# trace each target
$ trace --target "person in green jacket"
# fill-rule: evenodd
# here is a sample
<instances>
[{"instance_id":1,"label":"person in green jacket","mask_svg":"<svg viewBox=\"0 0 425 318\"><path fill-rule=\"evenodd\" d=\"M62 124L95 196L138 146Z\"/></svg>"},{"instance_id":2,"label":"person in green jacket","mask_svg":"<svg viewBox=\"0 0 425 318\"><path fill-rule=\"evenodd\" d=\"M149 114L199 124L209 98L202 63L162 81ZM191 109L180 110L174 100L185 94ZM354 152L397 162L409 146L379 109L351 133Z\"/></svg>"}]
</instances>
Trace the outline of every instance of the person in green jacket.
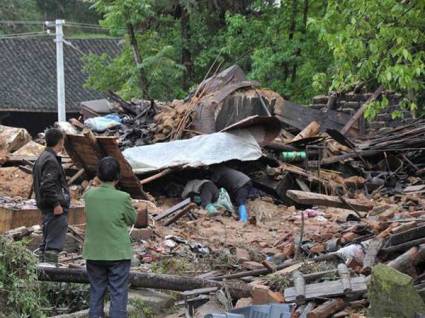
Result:
<instances>
[{"instance_id":1,"label":"person in green jacket","mask_svg":"<svg viewBox=\"0 0 425 318\"><path fill-rule=\"evenodd\" d=\"M90 304L89 317L104 317L104 297L107 289L109 289L110 299L110 318L122 318L127 317L128 289L128 282L132 253L128 227L133 225L136 221L136 212L132 205L130 194L114 189L120 177L120 169L119 164L112 156L101 159L98 165L97 176L101 182L99 186L91 188L84 194L86 218L86 230L83 251L83 256L86 260L86 265L90 286Z\"/></svg>"}]
</instances>

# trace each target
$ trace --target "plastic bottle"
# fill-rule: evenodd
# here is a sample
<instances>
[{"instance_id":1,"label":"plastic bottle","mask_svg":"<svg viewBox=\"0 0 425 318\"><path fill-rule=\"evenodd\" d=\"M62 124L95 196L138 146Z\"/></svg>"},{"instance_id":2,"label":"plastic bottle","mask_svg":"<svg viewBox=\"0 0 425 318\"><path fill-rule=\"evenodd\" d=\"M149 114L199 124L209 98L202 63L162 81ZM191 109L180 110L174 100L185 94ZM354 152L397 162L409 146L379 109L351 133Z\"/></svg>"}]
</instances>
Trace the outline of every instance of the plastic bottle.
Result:
<instances>
[{"instance_id":1,"label":"plastic bottle","mask_svg":"<svg viewBox=\"0 0 425 318\"><path fill-rule=\"evenodd\" d=\"M281 155L283 161L288 162L301 161L306 159L307 157L307 155L305 151L292 151L288 152L282 152Z\"/></svg>"}]
</instances>

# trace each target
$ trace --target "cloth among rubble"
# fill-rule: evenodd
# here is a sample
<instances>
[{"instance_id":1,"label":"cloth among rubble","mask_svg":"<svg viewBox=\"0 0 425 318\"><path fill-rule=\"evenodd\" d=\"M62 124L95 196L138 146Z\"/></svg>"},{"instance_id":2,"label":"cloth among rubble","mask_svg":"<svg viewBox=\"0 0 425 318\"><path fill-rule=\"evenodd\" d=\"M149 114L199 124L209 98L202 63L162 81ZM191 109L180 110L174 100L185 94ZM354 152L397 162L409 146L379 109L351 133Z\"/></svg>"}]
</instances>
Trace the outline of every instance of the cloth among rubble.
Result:
<instances>
[{"instance_id":1,"label":"cloth among rubble","mask_svg":"<svg viewBox=\"0 0 425 318\"><path fill-rule=\"evenodd\" d=\"M123 151L123 155L130 164L135 173L142 173L167 168L182 166L196 167L221 163L227 161L233 160L250 161L258 159L263 155L260 147L254 137L246 130L240 130L227 133L222 132L198 136L188 139L137 147L129 148Z\"/></svg>"},{"instance_id":2,"label":"cloth among rubble","mask_svg":"<svg viewBox=\"0 0 425 318\"><path fill-rule=\"evenodd\" d=\"M86 126L92 130L100 133L105 131L109 129L111 129L121 125L122 121L119 115L117 114L108 114L108 115L91 118L88 119L84 121L85 126Z\"/></svg>"}]
</instances>

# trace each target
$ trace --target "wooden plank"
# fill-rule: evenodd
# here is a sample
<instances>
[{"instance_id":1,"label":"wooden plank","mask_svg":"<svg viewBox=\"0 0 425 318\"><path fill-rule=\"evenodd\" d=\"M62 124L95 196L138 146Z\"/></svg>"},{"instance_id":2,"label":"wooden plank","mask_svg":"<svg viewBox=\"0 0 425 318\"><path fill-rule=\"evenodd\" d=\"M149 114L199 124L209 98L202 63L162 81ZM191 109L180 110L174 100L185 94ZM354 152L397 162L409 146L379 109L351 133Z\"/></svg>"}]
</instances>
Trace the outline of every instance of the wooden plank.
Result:
<instances>
[{"instance_id":1,"label":"wooden plank","mask_svg":"<svg viewBox=\"0 0 425 318\"><path fill-rule=\"evenodd\" d=\"M206 287L208 288L203 288L190 290L181 292L180 294L185 297L192 296L194 296L202 294L207 294L218 291L218 287Z\"/></svg>"},{"instance_id":2,"label":"wooden plank","mask_svg":"<svg viewBox=\"0 0 425 318\"><path fill-rule=\"evenodd\" d=\"M30 226L41 224L42 220L42 215L41 211L36 208L30 209L21 209L19 210L2 207L0 205L0 234L10 230L24 226L25 227L32 227ZM76 207L72 206L69 210L67 214L68 224L81 224L85 223L85 219L84 206Z\"/></svg>"},{"instance_id":3,"label":"wooden plank","mask_svg":"<svg viewBox=\"0 0 425 318\"><path fill-rule=\"evenodd\" d=\"M154 217L154 221L158 221L172 214L176 211L182 208L191 203L191 199L190 198L186 198L186 199L171 207L162 213Z\"/></svg>"},{"instance_id":4,"label":"wooden plank","mask_svg":"<svg viewBox=\"0 0 425 318\"><path fill-rule=\"evenodd\" d=\"M335 299L333 299L326 302L311 311L307 316L307 318L327 318L331 316L333 314L345 308L346 304L343 299L339 298Z\"/></svg>"},{"instance_id":5,"label":"wooden plank","mask_svg":"<svg viewBox=\"0 0 425 318\"><path fill-rule=\"evenodd\" d=\"M353 116L345 125L341 130L341 133L345 135L351 128L359 119L363 114L366 109L370 103L374 101L376 98L380 96L383 91L384 87L382 85L378 87L378 88L373 94L356 112Z\"/></svg>"},{"instance_id":6,"label":"wooden plank","mask_svg":"<svg viewBox=\"0 0 425 318\"><path fill-rule=\"evenodd\" d=\"M168 226L174 223L181 218L186 214L197 205L193 203L190 203L190 204L186 206L180 210L176 212L177 213L163 224L166 226Z\"/></svg>"},{"instance_id":7,"label":"wooden plank","mask_svg":"<svg viewBox=\"0 0 425 318\"><path fill-rule=\"evenodd\" d=\"M116 138L101 137L97 137L97 140L100 146L107 155L115 158L120 164L121 174L119 186L125 191L129 193L133 198L142 199L147 199L146 195L142 189L140 182L136 175L134 173L132 168L127 160L126 160L118 146L118 142Z\"/></svg>"},{"instance_id":8,"label":"wooden plank","mask_svg":"<svg viewBox=\"0 0 425 318\"><path fill-rule=\"evenodd\" d=\"M343 285L341 280L337 280L331 281L305 285L305 300L308 301L316 298L325 297L325 298L336 297L344 295L344 290ZM352 291L349 293L352 294L363 293L367 291L367 278L362 276L351 278L351 283ZM284 292L285 302L295 302L297 294L296 288L292 287L290 288L286 288Z\"/></svg>"},{"instance_id":9,"label":"wooden plank","mask_svg":"<svg viewBox=\"0 0 425 318\"><path fill-rule=\"evenodd\" d=\"M146 198L138 179L135 175L130 165L121 152L118 146L117 139L113 137L96 136L88 134L84 135L75 135L67 134L66 138L65 147L67 152L71 157L74 163L79 167L84 169L89 178L93 178L96 174L97 164L100 159L105 156L112 156L120 163L121 175L119 186L121 189L129 193L133 198L142 199Z\"/></svg>"},{"instance_id":10,"label":"wooden plank","mask_svg":"<svg viewBox=\"0 0 425 318\"><path fill-rule=\"evenodd\" d=\"M331 207L342 208L347 208L347 204L341 201L338 196L332 196L315 193L311 192L307 192L295 190L287 190L287 196L296 202L300 204L314 205ZM354 208L358 210L367 212L373 208L373 204L370 202L361 202L357 200L353 199L346 199L344 200Z\"/></svg>"},{"instance_id":11,"label":"wooden plank","mask_svg":"<svg viewBox=\"0 0 425 318\"><path fill-rule=\"evenodd\" d=\"M7 157L7 163L13 163L11 164L18 163L25 163L25 161L33 162L37 160L38 157L36 156L30 156L20 155L8 154Z\"/></svg>"}]
</instances>

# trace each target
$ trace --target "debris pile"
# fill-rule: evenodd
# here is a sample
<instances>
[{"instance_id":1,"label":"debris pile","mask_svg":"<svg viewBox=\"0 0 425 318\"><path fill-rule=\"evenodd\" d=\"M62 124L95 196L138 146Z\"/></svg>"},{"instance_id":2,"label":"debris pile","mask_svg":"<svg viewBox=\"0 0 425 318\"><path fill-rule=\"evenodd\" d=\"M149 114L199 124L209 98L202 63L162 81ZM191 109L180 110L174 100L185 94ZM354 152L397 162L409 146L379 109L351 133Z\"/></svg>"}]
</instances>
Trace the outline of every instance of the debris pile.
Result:
<instances>
[{"instance_id":1,"label":"debris pile","mask_svg":"<svg viewBox=\"0 0 425 318\"><path fill-rule=\"evenodd\" d=\"M315 107L307 108L286 101L276 93L258 87L258 83L246 80L242 71L236 65L205 80L185 100L166 103L146 101L126 102L113 94L114 107L107 116L95 117L96 111L84 109L83 120L72 119L67 129L66 151L69 157L64 161L70 184L74 184L74 197L77 201L96 173L97 160L109 154L120 162L122 175L119 187L133 196L135 204L146 216L146 228L130 230L134 251L131 281L133 286L179 291L177 305L183 306L187 317L226 312L237 314L252 305L249 310L271 310L270 303L288 303L282 307L291 317L365 317L368 309L376 316L380 308L391 308L380 295L398 288L410 293L415 314L424 314L420 296L423 292L425 255L425 154L425 121L410 119L397 126L365 131L359 121L367 104L385 95L396 98L380 89L371 94L341 95L333 101L315 98ZM84 236L84 225L69 227L67 248L60 257L61 268L41 271L39 279L87 283L80 251ZM222 186L214 176L217 168L224 166L243 174L249 182L240 183L248 200L241 203L233 188ZM2 162L16 173L22 170L29 174L34 155L12 153ZM199 193L205 180L217 188L216 198L204 204L200 193L183 194L187 184L199 180ZM41 237L40 229L25 227L5 234L14 239L30 236L33 248ZM19 204L18 196L29 198L28 189L22 186L8 204ZM248 222L242 222L241 211L248 212ZM7 191L0 188L1 196Z\"/></svg>"}]
</instances>

